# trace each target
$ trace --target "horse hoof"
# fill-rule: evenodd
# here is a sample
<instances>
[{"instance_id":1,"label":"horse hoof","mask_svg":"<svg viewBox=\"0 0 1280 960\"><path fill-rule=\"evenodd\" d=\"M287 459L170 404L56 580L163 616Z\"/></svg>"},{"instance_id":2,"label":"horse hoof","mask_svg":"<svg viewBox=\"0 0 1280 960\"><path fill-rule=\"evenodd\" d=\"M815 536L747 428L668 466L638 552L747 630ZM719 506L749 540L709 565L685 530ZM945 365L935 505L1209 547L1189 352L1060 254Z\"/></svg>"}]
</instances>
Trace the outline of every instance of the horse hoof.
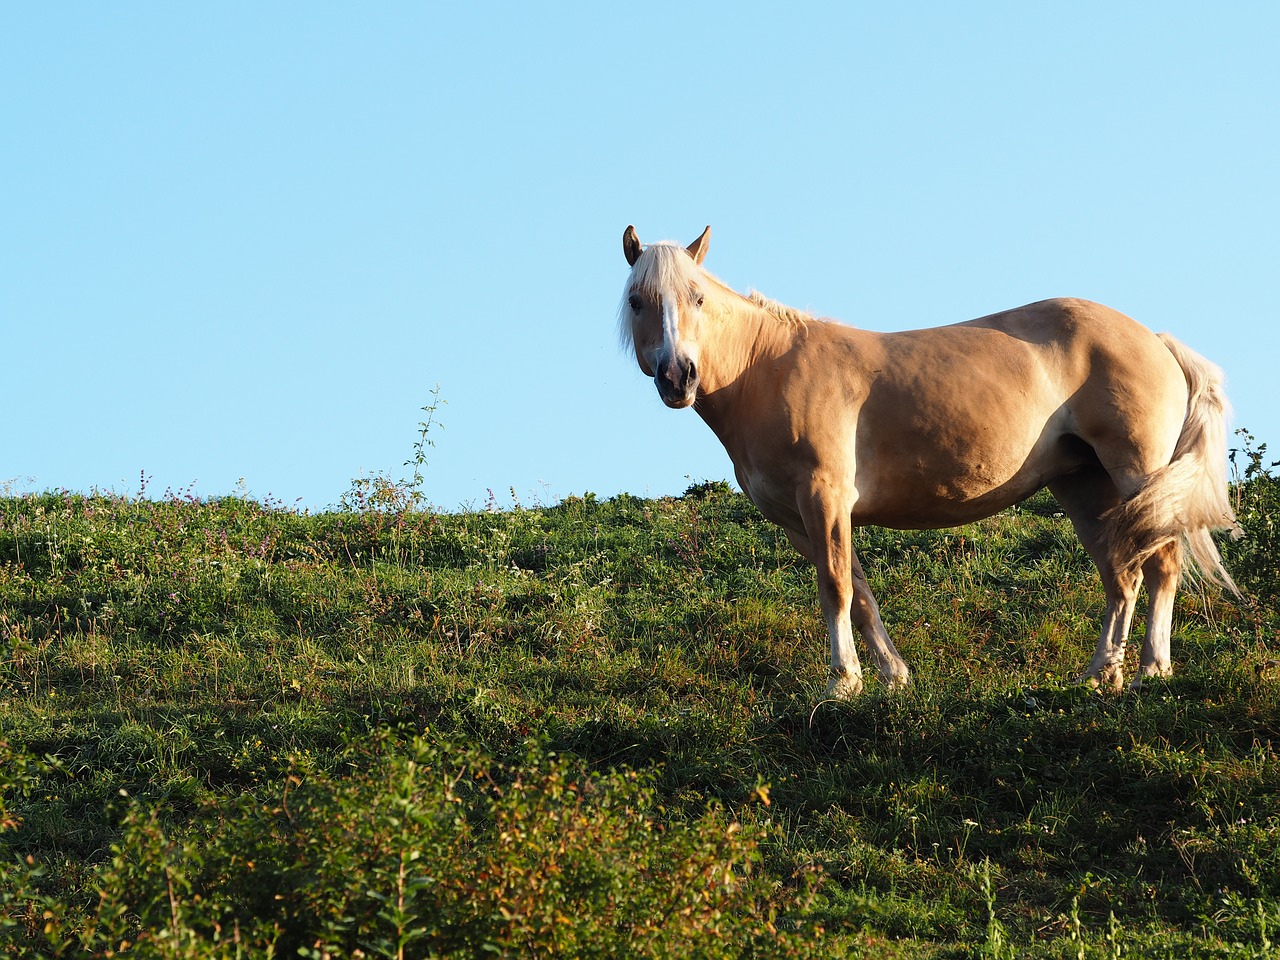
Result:
<instances>
[{"instance_id":1,"label":"horse hoof","mask_svg":"<svg viewBox=\"0 0 1280 960\"><path fill-rule=\"evenodd\" d=\"M862 676L843 674L832 677L828 684L823 699L849 700L860 694L863 690Z\"/></svg>"},{"instance_id":2,"label":"horse hoof","mask_svg":"<svg viewBox=\"0 0 1280 960\"><path fill-rule=\"evenodd\" d=\"M1155 679L1164 680L1172 677L1173 673L1172 667L1166 666L1153 666L1149 668L1143 667L1127 688L1131 691L1139 691L1147 681Z\"/></svg>"},{"instance_id":3,"label":"horse hoof","mask_svg":"<svg viewBox=\"0 0 1280 960\"><path fill-rule=\"evenodd\" d=\"M1097 673L1087 672L1081 676L1077 682L1093 689L1105 688L1108 692L1117 693L1122 692L1124 688L1123 671L1111 667Z\"/></svg>"}]
</instances>

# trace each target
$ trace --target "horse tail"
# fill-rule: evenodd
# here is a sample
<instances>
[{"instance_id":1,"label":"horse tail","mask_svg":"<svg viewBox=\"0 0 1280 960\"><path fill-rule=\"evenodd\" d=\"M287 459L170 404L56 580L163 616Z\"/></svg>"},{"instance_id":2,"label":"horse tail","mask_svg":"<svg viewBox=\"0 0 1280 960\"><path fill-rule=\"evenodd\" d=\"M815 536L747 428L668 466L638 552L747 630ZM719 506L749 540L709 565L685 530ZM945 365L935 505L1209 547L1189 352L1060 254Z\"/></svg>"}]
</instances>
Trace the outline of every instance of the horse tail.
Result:
<instances>
[{"instance_id":1,"label":"horse tail","mask_svg":"<svg viewBox=\"0 0 1280 960\"><path fill-rule=\"evenodd\" d=\"M1228 530L1237 539L1241 534L1228 495L1226 422L1230 412L1221 369L1168 334L1158 336L1179 363L1188 386L1188 410L1170 462L1149 477L1134 496L1106 514L1113 561L1119 570L1136 560L1140 563L1169 543L1181 540L1189 560L1188 573L1239 596L1240 590L1226 570L1211 533L1216 530Z\"/></svg>"}]
</instances>

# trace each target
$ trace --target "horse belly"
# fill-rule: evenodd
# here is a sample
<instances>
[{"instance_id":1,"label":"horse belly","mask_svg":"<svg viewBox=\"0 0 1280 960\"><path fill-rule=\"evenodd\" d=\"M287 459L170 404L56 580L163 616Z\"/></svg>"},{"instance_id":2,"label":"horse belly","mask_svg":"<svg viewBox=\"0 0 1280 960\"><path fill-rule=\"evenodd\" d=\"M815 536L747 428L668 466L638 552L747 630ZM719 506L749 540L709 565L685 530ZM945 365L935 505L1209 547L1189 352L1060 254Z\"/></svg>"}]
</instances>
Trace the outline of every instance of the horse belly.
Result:
<instances>
[{"instance_id":1,"label":"horse belly","mask_svg":"<svg viewBox=\"0 0 1280 960\"><path fill-rule=\"evenodd\" d=\"M930 420L896 432L879 429L862 432L855 442L854 484L857 494L853 512L854 522L904 529L930 529L967 523L987 517L1029 497L1056 477L1073 471L1089 461L1088 451L1071 442L1057 412L1039 410L1032 404L1018 411L1018 416L968 417L956 411L943 411ZM1001 411L1007 414L1012 404L1007 402Z\"/></svg>"}]
</instances>

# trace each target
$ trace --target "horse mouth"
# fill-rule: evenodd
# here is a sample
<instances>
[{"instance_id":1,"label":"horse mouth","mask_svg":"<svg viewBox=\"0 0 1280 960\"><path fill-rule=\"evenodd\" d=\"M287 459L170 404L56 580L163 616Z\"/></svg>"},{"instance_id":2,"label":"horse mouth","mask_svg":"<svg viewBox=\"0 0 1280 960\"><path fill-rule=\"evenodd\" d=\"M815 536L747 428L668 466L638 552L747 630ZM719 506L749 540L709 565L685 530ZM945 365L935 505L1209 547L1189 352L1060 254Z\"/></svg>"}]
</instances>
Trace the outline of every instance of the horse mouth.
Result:
<instances>
[{"instance_id":1,"label":"horse mouth","mask_svg":"<svg viewBox=\"0 0 1280 960\"><path fill-rule=\"evenodd\" d=\"M695 403L697 395L696 387L692 389L678 390L668 388L664 389L665 384L658 382L657 387L660 397L666 406L673 409L682 409L691 406Z\"/></svg>"}]
</instances>

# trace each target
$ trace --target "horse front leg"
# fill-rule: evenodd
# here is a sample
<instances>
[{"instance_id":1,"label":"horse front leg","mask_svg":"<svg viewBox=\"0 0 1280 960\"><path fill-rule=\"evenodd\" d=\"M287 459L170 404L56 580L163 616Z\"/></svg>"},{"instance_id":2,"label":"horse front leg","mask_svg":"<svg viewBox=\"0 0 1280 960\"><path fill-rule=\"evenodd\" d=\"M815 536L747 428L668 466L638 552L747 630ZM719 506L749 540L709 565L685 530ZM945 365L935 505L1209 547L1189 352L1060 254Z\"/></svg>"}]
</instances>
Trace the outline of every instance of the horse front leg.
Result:
<instances>
[{"instance_id":1,"label":"horse front leg","mask_svg":"<svg viewBox=\"0 0 1280 960\"><path fill-rule=\"evenodd\" d=\"M820 540L811 534L787 530L788 537L799 552L813 563L816 569L819 602L830 640L830 678L824 697L830 699L851 699L863 690L863 682L861 664L854 644L851 613L852 591L850 558L853 552L849 549L846 523L846 534L842 540L838 526Z\"/></svg>"},{"instance_id":2,"label":"horse front leg","mask_svg":"<svg viewBox=\"0 0 1280 960\"><path fill-rule=\"evenodd\" d=\"M801 512L807 530L803 533L787 530L789 538L798 551L815 564L820 605L829 634L831 678L827 686L826 698L849 699L863 690L862 670L854 640L854 626L867 642L881 677L893 688L905 684L908 678L907 667L887 635L875 600L851 543L850 510L825 510L816 498Z\"/></svg>"},{"instance_id":3,"label":"horse front leg","mask_svg":"<svg viewBox=\"0 0 1280 960\"><path fill-rule=\"evenodd\" d=\"M867 643L881 679L891 688L901 688L909 683L909 669L890 638L885 627L876 601L856 553L850 548L853 595L851 613L852 619Z\"/></svg>"}]
</instances>

